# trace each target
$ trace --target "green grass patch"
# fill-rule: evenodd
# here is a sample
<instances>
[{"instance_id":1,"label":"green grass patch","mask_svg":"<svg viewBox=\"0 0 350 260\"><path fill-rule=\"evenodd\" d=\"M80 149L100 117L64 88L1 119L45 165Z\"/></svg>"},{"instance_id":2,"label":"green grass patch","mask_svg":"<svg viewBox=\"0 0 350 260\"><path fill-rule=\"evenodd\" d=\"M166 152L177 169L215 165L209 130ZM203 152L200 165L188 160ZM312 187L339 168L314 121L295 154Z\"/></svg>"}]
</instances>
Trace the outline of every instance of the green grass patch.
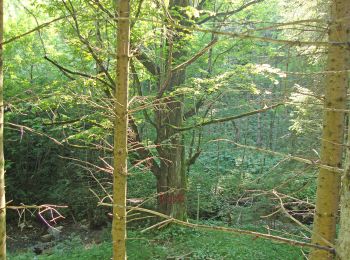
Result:
<instances>
[{"instance_id":1,"label":"green grass patch","mask_svg":"<svg viewBox=\"0 0 350 260\"><path fill-rule=\"evenodd\" d=\"M148 233L142 234L137 231L130 231L127 244L128 254L128 259L134 260L147 259L158 260L169 259L244 259L251 260L278 259L289 260L304 259L300 249L289 245L281 244L267 240L244 235L233 234L216 231L204 231L191 229L182 227L173 226L160 231L156 230ZM44 254L39 256L38 259L59 260L65 259L66 260L99 260L110 259L112 255L111 243L107 241L97 245L85 244L76 236L71 239L60 243ZM19 254L14 254L9 256L10 260L34 259L34 253L23 253Z\"/></svg>"}]
</instances>

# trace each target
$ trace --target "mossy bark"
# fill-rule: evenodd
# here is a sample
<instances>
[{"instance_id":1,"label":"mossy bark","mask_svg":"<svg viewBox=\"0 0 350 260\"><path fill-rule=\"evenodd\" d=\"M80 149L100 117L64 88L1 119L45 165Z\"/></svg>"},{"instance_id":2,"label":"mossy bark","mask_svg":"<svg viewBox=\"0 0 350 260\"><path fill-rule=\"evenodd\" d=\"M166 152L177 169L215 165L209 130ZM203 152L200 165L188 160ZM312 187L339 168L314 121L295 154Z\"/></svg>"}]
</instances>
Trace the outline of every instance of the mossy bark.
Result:
<instances>
[{"instance_id":1,"label":"mossy bark","mask_svg":"<svg viewBox=\"0 0 350 260\"><path fill-rule=\"evenodd\" d=\"M160 168L157 174L158 210L160 212L180 220L186 219L186 182L187 184L186 171L184 140L183 134L170 126L182 127L184 114L183 99L182 95L168 96L162 98L156 108L155 115L157 130L157 138L156 143L160 161ZM183 40L184 32L175 30L171 33L166 33L167 58L172 60L166 60L164 71L167 71L172 62L184 57L186 53L183 48L175 47ZM166 91L173 91L184 83L186 78L186 72L184 68L168 75L169 79L160 79L159 88L161 92L165 81L167 85ZM169 3L169 10L178 10L178 7L185 7L189 5L189 0L171 0ZM186 22L186 17L182 16L180 23ZM169 31L174 29L169 27Z\"/></svg>"},{"instance_id":2,"label":"mossy bark","mask_svg":"<svg viewBox=\"0 0 350 260\"><path fill-rule=\"evenodd\" d=\"M348 41L349 37L349 32L350 0L333 0L331 6L331 24L329 28L329 42L331 43L328 48L327 74L326 79L324 107L323 129L321 149L321 164L337 167L341 167L342 161L344 126L345 117L343 111L346 107L346 92L348 84L348 73L344 71L348 68L348 46L344 44L331 44L334 43L344 43ZM340 184L340 174L326 169L321 169L319 173L317 183L316 208L312 238L312 242L319 245L328 246L335 243L337 215L339 202ZM313 250L310 254L310 259L314 260L333 259L334 256L329 252L322 250Z\"/></svg>"},{"instance_id":3,"label":"mossy bark","mask_svg":"<svg viewBox=\"0 0 350 260\"><path fill-rule=\"evenodd\" d=\"M160 157L160 170L157 176L158 208L160 212L180 220L184 220L186 217L186 181L185 152L183 142L183 135L168 125L180 126L182 125L183 111L183 102L177 98L170 97L165 99L165 102L158 106L156 113L156 120L158 128L157 144L159 144L157 149Z\"/></svg>"},{"instance_id":4,"label":"mossy bark","mask_svg":"<svg viewBox=\"0 0 350 260\"><path fill-rule=\"evenodd\" d=\"M130 37L130 26L129 15L130 5L129 0L119 0L117 5L118 9L118 24L117 47L117 82L114 95L115 101L115 113L114 136L114 163L113 186L113 218L112 227L113 249L113 260L122 260L126 259L126 201L127 179L127 139L128 117L128 98L129 76L129 59Z\"/></svg>"}]
</instances>

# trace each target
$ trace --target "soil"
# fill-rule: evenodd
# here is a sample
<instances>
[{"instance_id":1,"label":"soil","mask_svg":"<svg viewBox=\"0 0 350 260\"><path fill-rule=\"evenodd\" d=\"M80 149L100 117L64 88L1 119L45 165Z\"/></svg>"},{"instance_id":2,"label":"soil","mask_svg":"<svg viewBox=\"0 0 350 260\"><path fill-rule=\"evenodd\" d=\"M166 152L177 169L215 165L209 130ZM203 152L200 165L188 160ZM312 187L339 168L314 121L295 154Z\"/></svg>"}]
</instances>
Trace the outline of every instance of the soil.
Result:
<instances>
[{"instance_id":1,"label":"soil","mask_svg":"<svg viewBox=\"0 0 350 260\"><path fill-rule=\"evenodd\" d=\"M60 233L59 231L59 236L55 238L52 236L50 236L50 229L37 223L22 223L19 225L13 224L7 225L7 248L10 253L19 252L28 252L29 250L33 250L38 247L42 248L43 250L47 250L54 246L57 242L66 240L70 238L73 234L80 237L84 244L97 244L103 242L103 236L105 233L104 229L93 230L89 228L87 224L76 223L66 222L62 222L52 228L62 229Z\"/></svg>"}]
</instances>

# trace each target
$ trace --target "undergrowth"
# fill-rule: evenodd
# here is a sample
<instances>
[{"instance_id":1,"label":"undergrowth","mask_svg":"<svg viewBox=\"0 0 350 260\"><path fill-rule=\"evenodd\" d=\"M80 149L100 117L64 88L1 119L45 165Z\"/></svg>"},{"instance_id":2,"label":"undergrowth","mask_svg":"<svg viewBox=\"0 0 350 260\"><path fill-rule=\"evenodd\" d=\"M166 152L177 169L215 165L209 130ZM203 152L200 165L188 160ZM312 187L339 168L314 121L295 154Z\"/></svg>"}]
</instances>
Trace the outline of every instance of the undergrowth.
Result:
<instances>
[{"instance_id":1,"label":"undergrowth","mask_svg":"<svg viewBox=\"0 0 350 260\"><path fill-rule=\"evenodd\" d=\"M281 244L259 238L249 236L212 231L195 230L177 226L173 226L162 230L156 230L146 233L142 233L134 230L128 232L128 240L127 244L128 258L132 260L149 259L155 260L172 259L213 259L217 260L224 259L244 259L251 260L278 259L289 260L303 259L301 249L289 245ZM57 243L58 244L41 255L36 259L61 260L63 259L68 260L98 260L111 259L112 255L112 250L111 243L107 240L99 244L84 244L77 235L70 238L71 239ZM20 260L35 259L35 255L31 252L10 254L9 260Z\"/></svg>"}]
</instances>

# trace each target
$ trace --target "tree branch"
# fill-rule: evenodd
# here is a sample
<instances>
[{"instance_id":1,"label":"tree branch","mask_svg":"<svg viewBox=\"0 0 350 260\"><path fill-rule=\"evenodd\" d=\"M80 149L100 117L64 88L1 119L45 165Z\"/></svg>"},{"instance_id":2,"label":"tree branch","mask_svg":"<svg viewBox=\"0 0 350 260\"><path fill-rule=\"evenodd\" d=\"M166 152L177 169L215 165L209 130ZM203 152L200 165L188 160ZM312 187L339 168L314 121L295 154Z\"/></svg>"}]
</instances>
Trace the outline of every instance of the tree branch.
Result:
<instances>
[{"instance_id":1,"label":"tree branch","mask_svg":"<svg viewBox=\"0 0 350 260\"><path fill-rule=\"evenodd\" d=\"M143 212L158 216L176 224L192 228L196 228L200 229L209 230L219 231L229 233L233 233L247 235L251 236L255 238L261 238L279 242L284 244L288 244L300 247L316 248L334 253L335 249L330 247L322 246L315 244L290 239L278 236L252 231L232 228L216 226L211 226L200 224L195 224L188 222L175 219L172 217L152 210L138 207L127 206L127 209ZM101 202L97 205L104 206L112 206L112 204L108 203Z\"/></svg>"},{"instance_id":2,"label":"tree branch","mask_svg":"<svg viewBox=\"0 0 350 260\"><path fill-rule=\"evenodd\" d=\"M117 12L115 15L112 13L101 4L99 0L92 0L92 2L96 4L98 7L100 9L105 13L109 16L108 17L112 19L112 20L116 20L117 16Z\"/></svg>"},{"instance_id":3,"label":"tree branch","mask_svg":"<svg viewBox=\"0 0 350 260\"><path fill-rule=\"evenodd\" d=\"M139 96L143 96L142 90L141 88L141 84L138 77L136 69L133 62L131 61L130 65L133 78L137 88ZM149 114L148 114L146 109L142 109L142 111L146 120L157 129L157 126L155 122L150 118Z\"/></svg>"},{"instance_id":4,"label":"tree branch","mask_svg":"<svg viewBox=\"0 0 350 260\"><path fill-rule=\"evenodd\" d=\"M217 18L223 16L230 16L239 12L249 7L249 6L265 1L263 0L253 0L249 2L245 4L244 4L238 8L234 10L226 12L222 12L215 14L217 15L209 16L207 17L202 20L198 21L197 24L200 25L212 19Z\"/></svg>"},{"instance_id":5,"label":"tree branch","mask_svg":"<svg viewBox=\"0 0 350 260\"><path fill-rule=\"evenodd\" d=\"M260 113L262 113L280 106L285 104L283 103L279 103L274 105L260 109L251 111L249 112L238 115L222 118L218 119L214 119L209 121L200 123L193 126L185 127L178 127L170 125L170 127L179 131L185 131L190 130L195 128L204 126L212 124L220 123L228 121L234 120L245 117L253 115Z\"/></svg>"},{"instance_id":6,"label":"tree branch","mask_svg":"<svg viewBox=\"0 0 350 260\"><path fill-rule=\"evenodd\" d=\"M215 37L211 42L192 57L188 60L184 62L183 63L178 65L172 69L172 73L176 72L177 71L185 68L190 65L203 55L215 45L218 41L219 40Z\"/></svg>"},{"instance_id":7,"label":"tree branch","mask_svg":"<svg viewBox=\"0 0 350 260\"><path fill-rule=\"evenodd\" d=\"M63 1L63 2L66 8L70 13L72 18L73 18L74 24L75 25L71 25L76 32L80 40L87 48L89 52L101 70L106 76L108 79L110 83L110 85L115 86L115 82L103 64L101 60L96 54L93 49L93 48L88 40L81 34L79 25L74 7L70 0L67 1L70 3L71 9L68 6L64 0Z\"/></svg>"},{"instance_id":8,"label":"tree branch","mask_svg":"<svg viewBox=\"0 0 350 260\"><path fill-rule=\"evenodd\" d=\"M201 98L201 99L197 101L194 107L186 112L185 111L184 117L185 122L188 118L189 118L195 115L196 113L199 109L204 103L204 98Z\"/></svg>"},{"instance_id":9,"label":"tree branch","mask_svg":"<svg viewBox=\"0 0 350 260\"><path fill-rule=\"evenodd\" d=\"M281 153L252 146L244 145L235 142L227 139L220 139L215 141L224 141L229 142L241 148L244 148L253 150L269 154L276 156L279 156L284 158L289 159L303 163L310 165L314 165L322 169L342 174L344 171L343 169L322 164L318 161L316 161L299 157Z\"/></svg>"},{"instance_id":10,"label":"tree branch","mask_svg":"<svg viewBox=\"0 0 350 260\"><path fill-rule=\"evenodd\" d=\"M144 1L145 0L140 0L137 9L135 16L131 23L130 28L132 29L136 23L141 12L141 8Z\"/></svg>"},{"instance_id":11,"label":"tree branch","mask_svg":"<svg viewBox=\"0 0 350 260\"><path fill-rule=\"evenodd\" d=\"M186 162L187 167L194 164L200 155L202 151L203 150L197 150Z\"/></svg>"},{"instance_id":12,"label":"tree branch","mask_svg":"<svg viewBox=\"0 0 350 260\"><path fill-rule=\"evenodd\" d=\"M160 172L160 168L149 150L142 143L142 141L136 124L134 119L130 115L129 118L129 124L133 132L133 134L129 134L128 136L129 142L130 144L130 139L133 143L133 148L140 157L140 158L143 162L143 164L149 167L153 174L157 177L159 176Z\"/></svg>"},{"instance_id":13,"label":"tree branch","mask_svg":"<svg viewBox=\"0 0 350 260\"><path fill-rule=\"evenodd\" d=\"M78 75L87 78L97 80L101 82L106 85L112 89L114 88L113 86L104 80L96 76L95 76L81 72L75 71L73 71L62 66L53 60L45 56L44 59L45 59L55 66L60 70L65 73L68 73L74 75ZM70 79L74 79L75 78L69 77Z\"/></svg>"},{"instance_id":14,"label":"tree branch","mask_svg":"<svg viewBox=\"0 0 350 260\"><path fill-rule=\"evenodd\" d=\"M150 58L139 48L136 50L136 54L135 56L140 63L153 75L155 76L159 75L160 71L160 69L157 65L156 63L152 62Z\"/></svg>"},{"instance_id":15,"label":"tree branch","mask_svg":"<svg viewBox=\"0 0 350 260\"><path fill-rule=\"evenodd\" d=\"M2 45L8 44L21 38L39 30L48 26L55 22L59 21L65 18L70 17L70 15L66 15L68 16L64 16L56 18L48 22L42 24L22 34L21 34L9 39L2 42Z\"/></svg>"},{"instance_id":16,"label":"tree branch","mask_svg":"<svg viewBox=\"0 0 350 260\"><path fill-rule=\"evenodd\" d=\"M180 24L172 23L171 26L179 29L186 30L189 32L198 32L209 33L217 35L222 35L234 38L243 39L255 40L256 41L273 43L280 44L284 44L294 46L331 46L329 45L338 46L348 46L348 42L339 42L317 41L295 41L291 40L277 39L266 37L257 36L245 33L238 33L226 31L221 31L203 28L202 28L198 26L185 26Z\"/></svg>"}]
</instances>

